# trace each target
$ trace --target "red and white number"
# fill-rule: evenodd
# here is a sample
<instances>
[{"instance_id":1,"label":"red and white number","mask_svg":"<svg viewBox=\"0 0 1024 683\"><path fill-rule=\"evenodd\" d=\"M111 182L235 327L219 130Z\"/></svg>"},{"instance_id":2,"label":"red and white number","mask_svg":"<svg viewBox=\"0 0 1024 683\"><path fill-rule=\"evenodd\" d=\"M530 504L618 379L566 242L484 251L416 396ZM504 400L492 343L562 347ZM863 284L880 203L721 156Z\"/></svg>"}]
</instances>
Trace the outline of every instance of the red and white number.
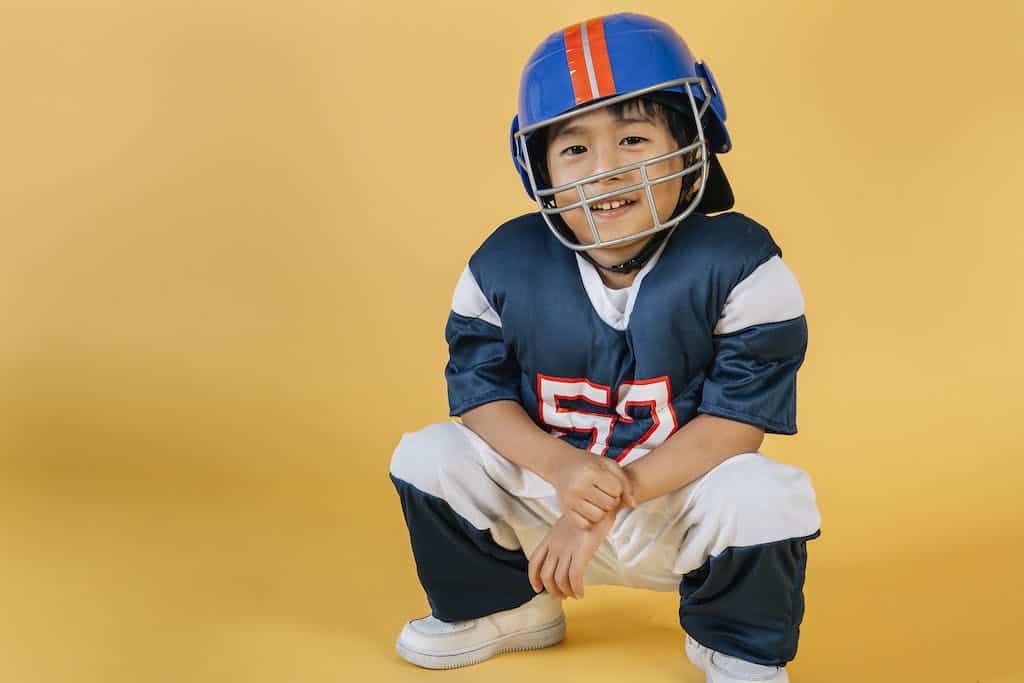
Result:
<instances>
[{"instance_id":1,"label":"red and white number","mask_svg":"<svg viewBox=\"0 0 1024 683\"><path fill-rule=\"evenodd\" d=\"M663 376L655 379L626 382L620 385L616 410L622 421L630 423L635 422L629 415L627 409L633 406L648 406L650 410L652 425L639 440L625 448L616 459L620 461L624 459L637 447L651 450L662 444L679 426L671 401L671 386L668 376Z\"/></svg>"},{"instance_id":2,"label":"red and white number","mask_svg":"<svg viewBox=\"0 0 1024 683\"><path fill-rule=\"evenodd\" d=\"M646 380L624 382L618 388L615 409L616 415L565 408L559 405L559 400L582 400L602 408L611 409L611 388L582 378L560 378L538 374L539 415L541 422L556 432L580 431L593 433L588 450L602 456L607 450L617 420L633 424L634 420L629 414L628 409L637 406L647 406L650 411L652 425L638 440L628 446L616 457L617 462L623 460L636 448L651 450L662 444L680 426L671 403L671 385L667 376Z\"/></svg>"},{"instance_id":3,"label":"red and white number","mask_svg":"<svg viewBox=\"0 0 1024 683\"><path fill-rule=\"evenodd\" d=\"M609 387L592 383L585 379L571 379L552 377L538 374L539 417L545 425L559 431L590 431L593 435L588 450L599 455L605 455L616 418L610 414L567 409L559 406L559 399L581 399L594 405L606 408L610 407L610 391Z\"/></svg>"}]
</instances>

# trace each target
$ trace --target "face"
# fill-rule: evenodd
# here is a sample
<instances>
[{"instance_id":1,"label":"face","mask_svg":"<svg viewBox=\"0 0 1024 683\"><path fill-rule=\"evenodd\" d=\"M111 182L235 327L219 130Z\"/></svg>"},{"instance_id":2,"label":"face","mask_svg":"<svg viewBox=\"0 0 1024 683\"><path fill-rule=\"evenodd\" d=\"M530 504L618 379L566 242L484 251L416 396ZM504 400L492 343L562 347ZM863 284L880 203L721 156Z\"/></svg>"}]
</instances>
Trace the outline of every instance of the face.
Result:
<instances>
[{"instance_id":1,"label":"face","mask_svg":"<svg viewBox=\"0 0 1024 683\"><path fill-rule=\"evenodd\" d=\"M673 136L667 122L638 106L625 108L620 117L603 108L567 120L553 128L547 147L547 165L552 188L679 149L679 144ZM609 241L641 232L653 226L647 195L642 187L589 206L602 241ZM667 220L677 205L683 178L675 178L651 187L657 214L661 221ZM592 197L641 183L641 170L637 169L583 185L585 196ZM627 260L640 251L646 241L642 239L614 246L592 249L589 253L599 262L609 265ZM563 219L581 244L592 244L594 238L582 207L560 214ZM684 161L681 155L647 167L649 181L683 170ZM576 189L555 194L555 205L563 206L580 201Z\"/></svg>"}]
</instances>

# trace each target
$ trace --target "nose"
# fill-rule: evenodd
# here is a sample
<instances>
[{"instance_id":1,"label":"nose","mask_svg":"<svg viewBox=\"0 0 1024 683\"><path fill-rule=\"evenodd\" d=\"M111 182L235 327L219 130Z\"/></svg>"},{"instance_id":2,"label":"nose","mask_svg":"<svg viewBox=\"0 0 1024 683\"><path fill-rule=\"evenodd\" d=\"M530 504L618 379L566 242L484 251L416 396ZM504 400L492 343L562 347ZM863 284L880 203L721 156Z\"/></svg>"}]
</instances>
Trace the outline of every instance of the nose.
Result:
<instances>
[{"instance_id":1,"label":"nose","mask_svg":"<svg viewBox=\"0 0 1024 683\"><path fill-rule=\"evenodd\" d=\"M607 143L602 143L594 146L594 167L591 175L595 175L616 169L620 165L619 149L618 145Z\"/></svg>"},{"instance_id":2,"label":"nose","mask_svg":"<svg viewBox=\"0 0 1024 683\"><path fill-rule=\"evenodd\" d=\"M624 165L619 146L611 143L602 143L592 147L592 158L594 163L588 175L594 176L613 171ZM592 196L605 188L609 189L617 184L625 184L627 173L619 172L597 179L586 184L588 196Z\"/></svg>"}]
</instances>

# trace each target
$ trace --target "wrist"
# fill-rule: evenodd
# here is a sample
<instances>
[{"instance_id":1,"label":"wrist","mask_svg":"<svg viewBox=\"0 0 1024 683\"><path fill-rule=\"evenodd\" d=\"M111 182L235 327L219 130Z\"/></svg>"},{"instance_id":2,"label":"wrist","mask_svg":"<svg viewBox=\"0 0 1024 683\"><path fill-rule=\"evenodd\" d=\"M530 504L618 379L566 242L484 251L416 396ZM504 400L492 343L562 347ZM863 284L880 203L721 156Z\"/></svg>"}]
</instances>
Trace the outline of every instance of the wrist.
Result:
<instances>
[{"instance_id":1,"label":"wrist","mask_svg":"<svg viewBox=\"0 0 1024 683\"><path fill-rule=\"evenodd\" d=\"M574 463L584 452L566 443L557 437L549 436L546 443L541 446L541 456L538 460L538 469L536 473L549 483L557 488L561 472Z\"/></svg>"},{"instance_id":2,"label":"wrist","mask_svg":"<svg viewBox=\"0 0 1024 683\"><path fill-rule=\"evenodd\" d=\"M648 500L647 491L642 478L636 466L639 461L638 461L622 467L623 472L632 485L632 489L634 501L637 506ZM619 510L626 506L624 501L621 501Z\"/></svg>"},{"instance_id":3,"label":"wrist","mask_svg":"<svg viewBox=\"0 0 1024 683\"><path fill-rule=\"evenodd\" d=\"M614 525L618 510L607 513L602 519L586 529L581 529L570 519L568 515L563 514L558 518L551 529L562 528L565 532L569 532L583 536L592 535L597 534L603 539Z\"/></svg>"}]
</instances>

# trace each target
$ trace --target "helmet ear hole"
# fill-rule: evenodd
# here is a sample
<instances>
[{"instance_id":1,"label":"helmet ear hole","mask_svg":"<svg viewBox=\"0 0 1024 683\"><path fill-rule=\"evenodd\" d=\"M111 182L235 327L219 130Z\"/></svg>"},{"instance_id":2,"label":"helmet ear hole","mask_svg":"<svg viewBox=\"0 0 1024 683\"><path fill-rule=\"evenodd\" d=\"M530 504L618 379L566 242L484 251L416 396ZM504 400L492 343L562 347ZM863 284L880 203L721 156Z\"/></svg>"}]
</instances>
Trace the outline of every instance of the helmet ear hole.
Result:
<instances>
[{"instance_id":1,"label":"helmet ear hole","mask_svg":"<svg viewBox=\"0 0 1024 683\"><path fill-rule=\"evenodd\" d=\"M528 137L526 143L530 160L531 161L538 188L551 188L551 183L547 163L547 128L542 128Z\"/></svg>"}]
</instances>

